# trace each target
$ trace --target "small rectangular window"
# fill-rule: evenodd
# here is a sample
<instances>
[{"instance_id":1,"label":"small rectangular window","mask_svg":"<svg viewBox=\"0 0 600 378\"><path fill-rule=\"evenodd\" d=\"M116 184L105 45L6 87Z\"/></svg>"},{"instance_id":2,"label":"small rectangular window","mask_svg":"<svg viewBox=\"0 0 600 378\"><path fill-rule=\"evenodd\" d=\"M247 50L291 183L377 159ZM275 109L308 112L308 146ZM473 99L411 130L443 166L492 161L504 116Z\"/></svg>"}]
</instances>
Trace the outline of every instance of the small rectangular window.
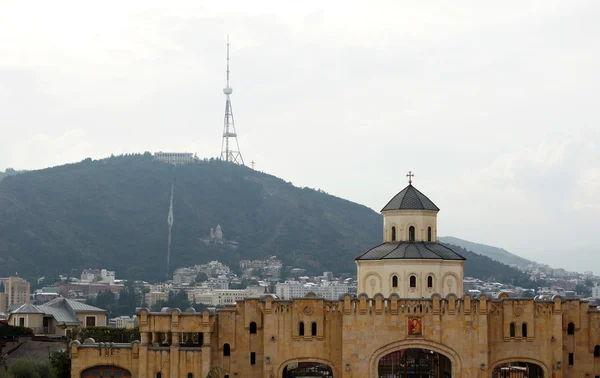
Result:
<instances>
[{"instance_id":1,"label":"small rectangular window","mask_svg":"<svg viewBox=\"0 0 600 378\"><path fill-rule=\"evenodd\" d=\"M255 352L251 352L250 355L250 363L251 365L255 365L256 361L256 356Z\"/></svg>"},{"instance_id":2,"label":"small rectangular window","mask_svg":"<svg viewBox=\"0 0 600 378\"><path fill-rule=\"evenodd\" d=\"M86 327L94 327L96 324L96 318L93 316L87 316L86 319Z\"/></svg>"},{"instance_id":3,"label":"small rectangular window","mask_svg":"<svg viewBox=\"0 0 600 378\"><path fill-rule=\"evenodd\" d=\"M573 353L569 353L568 360L569 358L569 366L573 366L574 364L574 355Z\"/></svg>"}]
</instances>

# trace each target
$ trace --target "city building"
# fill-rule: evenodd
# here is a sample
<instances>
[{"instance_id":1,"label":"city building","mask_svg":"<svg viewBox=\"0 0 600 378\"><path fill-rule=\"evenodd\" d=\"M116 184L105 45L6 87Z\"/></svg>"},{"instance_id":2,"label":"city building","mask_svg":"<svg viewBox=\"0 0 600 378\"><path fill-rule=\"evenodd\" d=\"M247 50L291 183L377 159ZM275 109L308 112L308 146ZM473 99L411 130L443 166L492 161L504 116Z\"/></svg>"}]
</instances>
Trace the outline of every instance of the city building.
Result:
<instances>
[{"instance_id":1,"label":"city building","mask_svg":"<svg viewBox=\"0 0 600 378\"><path fill-rule=\"evenodd\" d=\"M600 287L599 285L595 285L592 289L592 297L595 298L600 299Z\"/></svg>"},{"instance_id":2,"label":"city building","mask_svg":"<svg viewBox=\"0 0 600 378\"><path fill-rule=\"evenodd\" d=\"M502 292L495 296L462 294L463 257L437 244L437 207L409 182L409 186L392 199L383 209L384 225L384 242L357 257L356 261L359 281L359 295L346 294L337 300L326 300L311 293L302 298L283 300L270 295L245 299L219 310L209 309L197 314L193 309L164 309L160 313L141 308L137 316L140 334L140 341L110 346L92 341L70 343L72 378L92 376L109 368L115 375L150 378L183 377L261 377L270 378L307 377L386 378L390 377L471 378L561 378L594 377L600 374L600 309L581 299L556 296L529 298L512 297Z\"/></svg>"},{"instance_id":3,"label":"city building","mask_svg":"<svg viewBox=\"0 0 600 378\"><path fill-rule=\"evenodd\" d=\"M316 296L321 297L327 300L338 300L344 294L349 292L348 284L332 281L324 281L317 284L305 283L297 281L287 281L283 283L277 283L275 286L275 292L278 298L287 300L295 298L300 298L305 297L310 293L314 293Z\"/></svg>"},{"instance_id":4,"label":"city building","mask_svg":"<svg viewBox=\"0 0 600 378\"><path fill-rule=\"evenodd\" d=\"M150 307L154 306L156 303L160 302L164 302L168 301L169 293L170 292L158 291L153 291L146 293L144 297L146 305Z\"/></svg>"},{"instance_id":5,"label":"city building","mask_svg":"<svg viewBox=\"0 0 600 378\"><path fill-rule=\"evenodd\" d=\"M0 278L0 290L3 286L5 296L0 295L0 313L6 313L9 307L15 304L22 304L30 302L30 297L31 291L29 282L19 277L10 277L6 278Z\"/></svg>"},{"instance_id":6,"label":"city building","mask_svg":"<svg viewBox=\"0 0 600 378\"><path fill-rule=\"evenodd\" d=\"M31 328L35 334L46 335L65 336L68 329L79 327L102 326L106 326L106 311L102 309L79 302L61 297L42 305L34 305L29 303L21 304L16 304L9 307L7 320L9 325Z\"/></svg>"},{"instance_id":7,"label":"city building","mask_svg":"<svg viewBox=\"0 0 600 378\"><path fill-rule=\"evenodd\" d=\"M175 165L180 164L184 164L197 162L199 160L195 153L181 152L157 152L153 155L155 160L161 161L167 163Z\"/></svg>"},{"instance_id":8,"label":"city building","mask_svg":"<svg viewBox=\"0 0 600 378\"><path fill-rule=\"evenodd\" d=\"M135 328L136 324L136 317L134 316L118 316L120 317L113 318L109 320L109 326L117 328L123 328L130 329Z\"/></svg>"},{"instance_id":9,"label":"city building","mask_svg":"<svg viewBox=\"0 0 600 378\"><path fill-rule=\"evenodd\" d=\"M203 304L211 306L217 306L221 307L227 305L235 304L237 301L241 301L245 298L259 296L265 293L265 289L262 287L250 287L245 289L231 289L227 290L219 289L210 289L198 288L188 292L188 298L190 302L198 304Z\"/></svg>"}]
</instances>

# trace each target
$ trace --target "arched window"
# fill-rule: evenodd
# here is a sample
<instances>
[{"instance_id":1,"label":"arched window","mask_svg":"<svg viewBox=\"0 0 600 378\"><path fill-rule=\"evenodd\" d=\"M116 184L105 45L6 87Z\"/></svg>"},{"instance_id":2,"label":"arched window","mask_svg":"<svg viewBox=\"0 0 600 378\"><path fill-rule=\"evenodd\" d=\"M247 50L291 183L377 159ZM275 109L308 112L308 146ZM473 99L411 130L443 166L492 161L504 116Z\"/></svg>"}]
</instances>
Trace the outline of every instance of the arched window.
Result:
<instances>
[{"instance_id":1,"label":"arched window","mask_svg":"<svg viewBox=\"0 0 600 378\"><path fill-rule=\"evenodd\" d=\"M409 281L410 288L416 288L416 276L412 275L409 280L410 282Z\"/></svg>"},{"instance_id":2,"label":"arched window","mask_svg":"<svg viewBox=\"0 0 600 378\"><path fill-rule=\"evenodd\" d=\"M304 322L300 322L299 325L299 336L304 336L304 331L305 333L304 326Z\"/></svg>"},{"instance_id":3,"label":"arched window","mask_svg":"<svg viewBox=\"0 0 600 378\"><path fill-rule=\"evenodd\" d=\"M223 356L230 356L230 345L227 343L226 342L223 346Z\"/></svg>"},{"instance_id":4,"label":"arched window","mask_svg":"<svg viewBox=\"0 0 600 378\"><path fill-rule=\"evenodd\" d=\"M600 357L600 345L596 345L594 348L594 357Z\"/></svg>"},{"instance_id":5,"label":"arched window","mask_svg":"<svg viewBox=\"0 0 600 378\"><path fill-rule=\"evenodd\" d=\"M156 373L156 378L162 378L162 374L163 373L160 372Z\"/></svg>"},{"instance_id":6,"label":"arched window","mask_svg":"<svg viewBox=\"0 0 600 378\"><path fill-rule=\"evenodd\" d=\"M413 242L414 240L415 242L415 228L414 226L410 226L409 229L409 241Z\"/></svg>"},{"instance_id":7,"label":"arched window","mask_svg":"<svg viewBox=\"0 0 600 378\"><path fill-rule=\"evenodd\" d=\"M193 378L193 374L192 373L188 373L187 378Z\"/></svg>"},{"instance_id":8,"label":"arched window","mask_svg":"<svg viewBox=\"0 0 600 378\"><path fill-rule=\"evenodd\" d=\"M433 276L429 275L431 276L428 276L427 281L427 287L429 288L433 288Z\"/></svg>"},{"instance_id":9,"label":"arched window","mask_svg":"<svg viewBox=\"0 0 600 378\"><path fill-rule=\"evenodd\" d=\"M311 336L317 336L317 324L316 322L312 322L311 327Z\"/></svg>"},{"instance_id":10,"label":"arched window","mask_svg":"<svg viewBox=\"0 0 600 378\"><path fill-rule=\"evenodd\" d=\"M516 328L515 323L510 323L510 337L515 337L516 330L514 329Z\"/></svg>"},{"instance_id":11,"label":"arched window","mask_svg":"<svg viewBox=\"0 0 600 378\"><path fill-rule=\"evenodd\" d=\"M394 275L392 278L392 286L393 288L397 288L398 286L398 277Z\"/></svg>"},{"instance_id":12,"label":"arched window","mask_svg":"<svg viewBox=\"0 0 600 378\"><path fill-rule=\"evenodd\" d=\"M527 325L528 324L524 323L522 325L522 337L526 338L527 336Z\"/></svg>"},{"instance_id":13,"label":"arched window","mask_svg":"<svg viewBox=\"0 0 600 378\"><path fill-rule=\"evenodd\" d=\"M431 242L432 240L432 232L431 227L428 227L428 241Z\"/></svg>"},{"instance_id":14,"label":"arched window","mask_svg":"<svg viewBox=\"0 0 600 378\"><path fill-rule=\"evenodd\" d=\"M391 230L391 241L396 241L396 227L392 227Z\"/></svg>"},{"instance_id":15,"label":"arched window","mask_svg":"<svg viewBox=\"0 0 600 378\"><path fill-rule=\"evenodd\" d=\"M568 323L568 329L567 331L568 335L574 335L575 331L575 324L573 322L569 322L571 323Z\"/></svg>"},{"instance_id":16,"label":"arched window","mask_svg":"<svg viewBox=\"0 0 600 378\"><path fill-rule=\"evenodd\" d=\"M250 324L249 331L250 334L256 334L257 332L257 326L255 322L251 322Z\"/></svg>"},{"instance_id":17,"label":"arched window","mask_svg":"<svg viewBox=\"0 0 600 378\"><path fill-rule=\"evenodd\" d=\"M199 334L198 332L198 345L202 346L204 343L204 335L201 331Z\"/></svg>"}]
</instances>

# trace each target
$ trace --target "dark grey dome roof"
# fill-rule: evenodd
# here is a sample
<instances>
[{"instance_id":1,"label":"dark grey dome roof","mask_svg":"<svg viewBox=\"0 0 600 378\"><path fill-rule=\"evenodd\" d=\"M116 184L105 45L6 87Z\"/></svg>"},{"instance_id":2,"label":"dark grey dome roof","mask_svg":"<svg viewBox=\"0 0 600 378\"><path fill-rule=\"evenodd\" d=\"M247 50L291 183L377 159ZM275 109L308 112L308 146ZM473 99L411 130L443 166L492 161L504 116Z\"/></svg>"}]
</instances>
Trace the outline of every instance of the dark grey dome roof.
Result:
<instances>
[{"instance_id":1,"label":"dark grey dome roof","mask_svg":"<svg viewBox=\"0 0 600 378\"><path fill-rule=\"evenodd\" d=\"M448 247L442 244L434 242L387 242L370 249L355 260L372 260L395 259L430 259L453 260L466 260L465 258Z\"/></svg>"},{"instance_id":2,"label":"dark grey dome roof","mask_svg":"<svg viewBox=\"0 0 600 378\"><path fill-rule=\"evenodd\" d=\"M396 210L429 210L438 211L440 210L429 198L419 191L413 186L410 183L409 185L393 197L381 211Z\"/></svg>"}]
</instances>

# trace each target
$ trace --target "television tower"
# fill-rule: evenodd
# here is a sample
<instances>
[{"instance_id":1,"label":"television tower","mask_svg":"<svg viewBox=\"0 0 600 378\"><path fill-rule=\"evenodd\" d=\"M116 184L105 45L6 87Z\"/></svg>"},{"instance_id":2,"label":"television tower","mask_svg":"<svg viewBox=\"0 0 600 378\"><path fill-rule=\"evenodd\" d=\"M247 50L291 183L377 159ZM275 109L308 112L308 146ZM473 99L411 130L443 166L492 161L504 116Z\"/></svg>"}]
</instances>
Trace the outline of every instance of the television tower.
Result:
<instances>
[{"instance_id":1,"label":"television tower","mask_svg":"<svg viewBox=\"0 0 600 378\"><path fill-rule=\"evenodd\" d=\"M229 35L227 38L227 84L223 91L226 96L226 102L222 145L220 158L225 161L243 165L245 165L239 148L230 98L233 90L230 86L229 79L230 74L229 63ZM233 143L235 143L235 149L233 149Z\"/></svg>"}]
</instances>

